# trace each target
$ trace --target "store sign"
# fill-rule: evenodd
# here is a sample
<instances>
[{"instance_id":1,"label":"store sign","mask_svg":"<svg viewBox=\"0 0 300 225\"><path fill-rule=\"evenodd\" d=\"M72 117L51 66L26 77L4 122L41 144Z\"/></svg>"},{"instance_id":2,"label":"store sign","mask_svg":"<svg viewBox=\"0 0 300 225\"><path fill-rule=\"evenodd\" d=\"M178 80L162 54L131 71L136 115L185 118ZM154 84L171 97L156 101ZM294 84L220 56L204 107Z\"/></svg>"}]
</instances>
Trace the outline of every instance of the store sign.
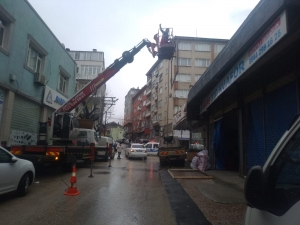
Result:
<instances>
[{"instance_id":1,"label":"store sign","mask_svg":"<svg viewBox=\"0 0 300 225\"><path fill-rule=\"evenodd\" d=\"M3 113L4 104L5 96L5 91L1 89L0 90L0 127L1 125Z\"/></svg>"},{"instance_id":2,"label":"store sign","mask_svg":"<svg viewBox=\"0 0 300 225\"><path fill-rule=\"evenodd\" d=\"M243 56L235 65L217 85L210 94L206 97L205 101L201 104L200 109L200 114L207 109L216 98L222 93L231 85L243 74L268 51L287 33L287 29L286 12L283 12L254 44Z\"/></svg>"},{"instance_id":3,"label":"store sign","mask_svg":"<svg viewBox=\"0 0 300 225\"><path fill-rule=\"evenodd\" d=\"M44 104L49 106L55 109L57 109L61 107L68 99L51 88L47 86L45 88L44 98L43 102Z\"/></svg>"}]
</instances>

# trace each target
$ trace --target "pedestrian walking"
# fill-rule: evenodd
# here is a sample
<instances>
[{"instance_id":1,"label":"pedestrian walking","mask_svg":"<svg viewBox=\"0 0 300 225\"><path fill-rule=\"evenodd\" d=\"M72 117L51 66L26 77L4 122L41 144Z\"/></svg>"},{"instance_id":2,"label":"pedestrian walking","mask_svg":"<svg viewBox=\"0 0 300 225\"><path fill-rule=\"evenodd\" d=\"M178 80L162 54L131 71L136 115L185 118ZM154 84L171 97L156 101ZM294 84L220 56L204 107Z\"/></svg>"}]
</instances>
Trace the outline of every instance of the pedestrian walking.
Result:
<instances>
[{"instance_id":1,"label":"pedestrian walking","mask_svg":"<svg viewBox=\"0 0 300 225\"><path fill-rule=\"evenodd\" d=\"M118 155L117 159L121 159L120 156L122 151L122 147L120 143L118 143L117 149Z\"/></svg>"}]
</instances>

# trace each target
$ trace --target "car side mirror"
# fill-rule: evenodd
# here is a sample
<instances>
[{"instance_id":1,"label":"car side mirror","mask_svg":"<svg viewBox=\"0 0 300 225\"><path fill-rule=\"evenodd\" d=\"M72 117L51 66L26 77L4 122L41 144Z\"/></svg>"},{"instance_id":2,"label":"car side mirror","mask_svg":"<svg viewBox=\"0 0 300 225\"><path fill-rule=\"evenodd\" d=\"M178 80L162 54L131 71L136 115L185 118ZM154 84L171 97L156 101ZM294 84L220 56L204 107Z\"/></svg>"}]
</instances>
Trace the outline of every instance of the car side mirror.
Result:
<instances>
[{"instance_id":1,"label":"car side mirror","mask_svg":"<svg viewBox=\"0 0 300 225\"><path fill-rule=\"evenodd\" d=\"M264 209L265 205L266 197L264 189L263 170L261 166L254 166L249 170L248 175L245 181L244 192L244 196L249 206L262 210Z\"/></svg>"},{"instance_id":2,"label":"car side mirror","mask_svg":"<svg viewBox=\"0 0 300 225\"><path fill-rule=\"evenodd\" d=\"M14 156L12 156L11 161L13 163L17 162L18 160L18 158Z\"/></svg>"}]
</instances>

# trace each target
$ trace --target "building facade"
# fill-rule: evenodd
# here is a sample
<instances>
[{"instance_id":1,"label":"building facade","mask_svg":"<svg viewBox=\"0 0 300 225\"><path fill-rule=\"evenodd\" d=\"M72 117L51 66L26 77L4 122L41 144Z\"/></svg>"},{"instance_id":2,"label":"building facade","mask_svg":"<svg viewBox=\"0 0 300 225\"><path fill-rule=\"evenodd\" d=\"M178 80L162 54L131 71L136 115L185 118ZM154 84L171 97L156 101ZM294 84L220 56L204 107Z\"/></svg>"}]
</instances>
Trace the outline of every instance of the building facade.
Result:
<instances>
[{"instance_id":1,"label":"building facade","mask_svg":"<svg viewBox=\"0 0 300 225\"><path fill-rule=\"evenodd\" d=\"M77 64L76 83L76 92L77 92L86 86L89 82L97 77L99 73L104 72L105 66L104 53L95 49L92 51L75 51L65 48L73 59L74 59ZM104 98L106 90L106 84L104 84L97 90L96 94L95 94L87 98L85 102L89 112L94 112L90 115L84 115L84 111L82 103L76 110L79 116L84 117L88 116L94 121L94 127L101 129L102 124L103 120L104 102Z\"/></svg>"},{"instance_id":2,"label":"building facade","mask_svg":"<svg viewBox=\"0 0 300 225\"><path fill-rule=\"evenodd\" d=\"M152 91L151 96L151 117L152 121L151 134L152 138L156 139L160 136L178 136L180 140L187 141L187 146L190 138L190 134L188 130L173 130L173 118L181 109L187 100L189 90L201 76L224 47L228 41L223 39L199 38L175 36L174 40L176 44L175 58L171 61L168 60L158 61L151 67L147 74L148 86Z\"/></svg>"},{"instance_id":3,"label":"building facade","mask_svg":"<svg viewBox=\"0 0 300 225\"><path fill-rule=\"evenodd\" d=\"M0 75L0 140L6 143L7 146L14 145L33 144L37 144L40 122L47 122L53 112L64 104L66 100L73 96L74 92L75 82L76 63L67 52L64 47L55 36L33 8L28 1L22 0L3 0L0 4Z\"/></svg>"},{"instance_id":4,"label":"building facade","mask_svg":"<svg viewBox=\"0 0 300 225\"><path fill-rule=\"evenodd\" d=\"M140 139L149 139L150 131L150 118L146 117L147 109L148 108L146 105L148 100L147 93L147 87L146 85L140 89L132 99L133 105L133 112L132 133L132 140L135 142L139 142Z\"/></svg>"},{"instance_id":5,"label":"building facade","mask_svg":"<svg viewBox=\"0 0 300 225\"><path fill-rule=\"evenodd\" d=\"M126 96L125 95L124 110L124 126L125 134L126 138L131 139L132 139L132 132L133 114L133 110L132 99L136 94L139 90L139 88L135 89L136 88L131 88L128 92Z\"/></svg>"},{"instance_id":6,"label":"building facade","mask_svg":"<svg viewBox=\"0 0 300 225\"><path fill-rule=\"evenodd\" d=\"M245 176L251 167L255 165L263 165L278 141L288 127L294 116L299 110L299 90L300 68L298 63L300 46L299 26L300 22L300 5L299 1L279 0L261 0L233 36L221 53L191 89L188 97L187 112L187 118L190 122L190 128L199 131L205 139L205 145L209 151L213 169L237 171L240 176Z\"/></svg>"}]
</instances>

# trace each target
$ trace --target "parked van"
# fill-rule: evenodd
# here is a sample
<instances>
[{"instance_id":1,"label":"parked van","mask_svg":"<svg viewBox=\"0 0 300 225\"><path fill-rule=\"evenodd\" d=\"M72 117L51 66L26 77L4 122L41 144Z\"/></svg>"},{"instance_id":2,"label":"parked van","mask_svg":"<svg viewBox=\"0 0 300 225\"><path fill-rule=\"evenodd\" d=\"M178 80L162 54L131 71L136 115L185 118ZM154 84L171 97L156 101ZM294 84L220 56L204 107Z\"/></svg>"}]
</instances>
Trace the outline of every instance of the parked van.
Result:
<instances>
[{"instance_id":1,"label":"parked van","mask_svg":"<svg viewBox=\"0 0 300 225\"><path fill-rule=\"evenodd\" d=\"M255 166L250 169L246 178L244 192L248 207L246 211L244 224L247 225L273 224L271 225L294 224L299 224L300 218L300 134L300 118L299 116L294 120L294 122L283 135L269 156L263 167L261 166Z\"/></svg>"},{"instance_id":2,"label":"parked van","mask_svg":"<svg viewBox=\"0 0 300 225\"><path fill-rule=\"evenodd\" d=\"M148 155L158 155L158 151L159 143L157 142L149 142L144 146L146 146L147 154Z\"/></svg>"},{"instance_id":3,"label":"parked van","mask_svg":"<svg viewBox=\"0 0 300 225\"><path fill-rule=\"evenodd\" d=\"M111 149L113 146L113 139L111 137L101 136L101 138L99 138L98 145L100 147L106 148L110 148L111 145ZM114 159L115 155L115 151L112 149L112 156L109 158ZM97 153L98 157L102 157L102 155L98 155L102 153L100 152ZM108 157L108 156L104 156L104 157L107 161Z\"/></svg>"}]
</instances>

